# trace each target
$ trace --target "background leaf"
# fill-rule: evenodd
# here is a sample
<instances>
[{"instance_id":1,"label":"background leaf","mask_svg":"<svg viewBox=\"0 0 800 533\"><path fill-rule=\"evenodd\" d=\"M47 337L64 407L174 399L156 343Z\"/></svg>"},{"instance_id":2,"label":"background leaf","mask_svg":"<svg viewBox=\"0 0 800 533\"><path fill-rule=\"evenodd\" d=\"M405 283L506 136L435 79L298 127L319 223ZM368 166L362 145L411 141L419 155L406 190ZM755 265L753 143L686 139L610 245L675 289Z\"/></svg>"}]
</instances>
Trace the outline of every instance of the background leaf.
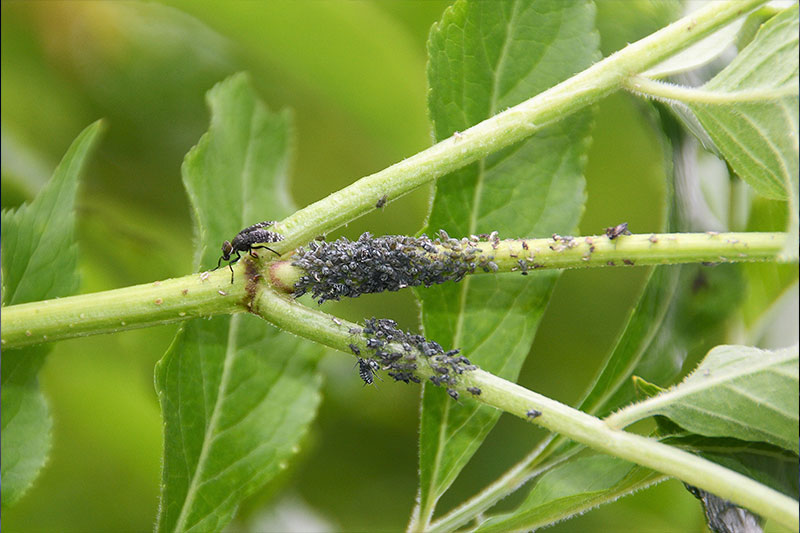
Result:
<instances>
[{"instance_id":1,"label":"background leaf","mask_svg":"<svg viewBox=\"0 0 800 533\"><path fill-rule=\"evenodd\" d=\"M795 474L798 469L798 455L769 444L728 438L715 438L682 432L660 439L664 443L681 447L742 474L796 499L798 495L798 478Z\"/></svg>"},{"instance_id":2,"label":"background leaf","mask_svg":"<svg viewBox=\"0 0 800 533\"><path fill-rule=\"evenodd\" d=\"M429 107L437 141L443 139L529 97L587 67L597 56L598 39L593 27L594 13L592 5L516 1L499 4L460 2L451 7L431 33L429 44ZM437 181L435 197L426 230L430 234L441 228L457 237L499 231L501 238L574 232L583 209L584 183L582 174L590 123L589 112L582 112L542 131L534 137ZM446 347L458 347L483 369L513 380L518 374L559 273L540 272L527 276L492 276L471 278L455 285L433 287L417 293L422 301L422 319L426 335ZM440 389L424 386L420 438L420 499L423 521L428 519L439 497L447 489L497 421L499 412L467 400L455 405Z\"/></svg>"},{"instance_id":3,"label":"background leaf","mask_svg":"<svg viewBox=\"0 0 800 533\"><path fill-rule=\"evenodd\" d=\"M65 296L74 293L78 286L77 265L77 246L75 240L75 207L79 178L85 168L88 158L102 129L102 123L96 122L84 130L73 142L48 183L30 204L2 213L2 298L4 306ZM50 446L52 422L44 395L39 388L37 377L50 346L36 346L27 349L3 350L2 368L2 504L5 508L17 502L34 481L46 461Z\"/></svg>"},{"instance_id":4,"label":"background leaf","mask_svg":"<svg viewBox=\"0 0 800 533\"><path fill-rule=\"evenodd\" d=\"M769 351L743 346L720 346L713 349L698 368L680 384L630 408L640 413L636 420L659 413L688 431L701 435L717 437L731 437L747 441L762 441L798 453L797 431L798 421L798 346L776 351Z\"/></svg>"},{"instance_id":5,"label":"background leaf","mask_svg":"<svg viewBox=\"0 0 800 533\"><path fill-rule=\"evenodd\" d=\"M498 532L515 530L531 530L557 522L586 511L598 505L618 498L630 492L634 487L641 488L651 483L659 476L650 471L614 457L598 455L576 458L554 468L538 478L525 500L515 512L497 515L492 517L481 524L477 531L484 532Z\"/></svg>"},{"instance_id":6,"label":"background leaf","mask_svg":"<svg viewBox=\"0 0 800 533\"><path fill-rule=\"evenodd\" d=\"M158 531L219 531L230 521L241 500L274 479L297 449L314 416L320 399L320 380L315 368L322 349L312 343L282 333L254 316L239 315L186 323L156 369L156 385L165 420L163 481ZM246 76L237 74L213 88L207 96L212 118L209 131L184 160L184 180L195 210L198 233L198 265L212 266L219 253L214 245L234 236L241 228L265 219L279 219L294 208L286 191L290 137L289 114L272 114L257 100Z\"/></svg>"},{"instance_id":7,"label":"background leaf","mask_svg":"<svg viewBox=\"0 0 800 533\"><path fill-rule=\"evenodd\" d=\"M702 87L707 90L725 93L752 90L774 91L776 96L759 101L720 105L693 103L688 104L735 173L761 194L769 198L789 200L789 233L793 236L784 251L792 257L797 255L798 193L798 159L800 155L798 148L798 35L800 28L798 21L798 7L794 6L775 16L764 24L754 38L725 69Z\"/></svg>"}]
</instances>

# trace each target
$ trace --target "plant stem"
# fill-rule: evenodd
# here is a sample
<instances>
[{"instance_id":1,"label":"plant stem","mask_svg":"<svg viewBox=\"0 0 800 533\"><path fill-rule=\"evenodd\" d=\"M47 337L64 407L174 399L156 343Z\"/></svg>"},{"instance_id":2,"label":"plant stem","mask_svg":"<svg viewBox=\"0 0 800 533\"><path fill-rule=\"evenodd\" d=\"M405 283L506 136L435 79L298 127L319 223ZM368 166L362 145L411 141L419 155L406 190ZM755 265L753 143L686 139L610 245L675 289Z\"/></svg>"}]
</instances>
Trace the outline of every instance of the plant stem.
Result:
<instances>
[{"instance_id":1,"label":"plant stem","mask_svg":"<svg viewBox=\"0 0 800 533\"><path fill-rule=\"evenodd\" d=\"M13 348L69 338L115 332L180 321L193 318L245 311L247 298L244 276L240 265L236 265L235 284L230 284L230 272L226 269L213 272L208 272L114 290L3 307L1 318L2 348Z\"/></svg>"},{"instance_id":2,"label":"plant stem","mask_svg":"<svg viewBox=\"0 0 800 533\"><path fill-rule=\"evenodd\" d=\"M283 292L293 293L295 283L304 272L287 260L262 264L247 257L235 266L235 284L230 284L230 274L226 269L104 292L22 304L5 307L0 317L3 348L11 348L76 337L115 332L195 318L248 310L248 285L256 274L268 275L272 285ZM575 237L570 241L560 238L498 241L495 249L492 242L475 243L487 256L491 255L500 272L520 271L520 260L526 261L526 269L578 268L608 266L671 264L690 262L747 262L774 259L785 243L786 235L782 233L703 233L699 234L652 234L624 235L612 240L605 236ZM254 271L245 273L243 266Z\"/></svg>"},{"instance_id":3,"label":"plant stem","mask_svg":"<svg viewBox=\"0 0 800 533\"><path fill-rule=\"evenodd\" d=\"M484 403L529 421L527 414L532 408L543 414L531 420L537 424L596 450L618 457L680 479L790 528L797 528L799 516L796 501L751 479L702 458L655 440L612 428L604 421L481 370L463 373L460 383L452 387L467 395L466 387L479 387L482 393L474 398ZM350 331L359 326L304 306L270 289L257 291L252 307L253 311L280 328L350 354L349 344L353 342L354 336Z\"/></svg>"},{"instance_id":4,"label":"plant stem","mask_svg":"<svg viewBox=\"0 0 800 533\"><path fill-rule=\"evenodd\" d=\"M474 268L472 274L522 272L544 269L561 269L618 266L637 266L689 263L715 263L775 260L785 244L787 235L780 233L710 233L620 235L613 240L606 236L566 237L556 235L546 239L524 239L475 242L461 240L457 249L433 243L437 251L425 251L420 247L414 249L414 258L409 260L420 269L433 262L456 261L464 264L485 265L493 262L493 268ZM308 272L288 261L273 263L270 276L275 287L285 292L293 292L295 283ZM320 250L328 246L332 250L348 247L337 241L319 245ZM331 276L349 278L350 273L332 272ZM336 264L328 266L332 271L336 269Z\"/></svg>"},{"instance_id":5,"label":"plant stem","mask_svg":"<svg viewBox=\"0 0 800 533\"><path fill-rule=\"evenodd\" d=\"M359 180L351 185L295 213L275 226L287 238L279 246L280 251L289 250L343 225L375 208L376 202L384 196L390 201L434 180L526 138L544 127L596 102L621 87L628 78L644 71L760 5L765 4L767 0L738 0L709 3L693 13L632 44L568 79L537 95L388 168Z\"/></svg>"},{"instance_id":6,"label":"plant stem","mask_svg":"<svg viewBox=\"0 0 800 533\"><path fill-rule=\"evenodd\" d=\"M733 103L762 103L772 100L777 100L798 95L798 87L794 85L789 87L745 90L730 92L719 92L681 86L653 80L642 76L634 76L625 81L625 88L640 96L651 97L663 101L701 104L710 105L729 105Z\"/></svg>"}]
</instances>

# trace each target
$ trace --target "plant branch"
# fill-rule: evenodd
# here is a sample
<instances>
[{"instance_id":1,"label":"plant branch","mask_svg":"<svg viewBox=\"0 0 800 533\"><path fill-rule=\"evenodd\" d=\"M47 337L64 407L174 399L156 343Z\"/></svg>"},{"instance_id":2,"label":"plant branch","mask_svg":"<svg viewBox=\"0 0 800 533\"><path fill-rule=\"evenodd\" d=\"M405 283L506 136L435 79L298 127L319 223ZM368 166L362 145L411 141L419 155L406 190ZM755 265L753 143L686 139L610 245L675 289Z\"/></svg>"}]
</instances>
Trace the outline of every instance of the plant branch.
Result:
<instances>
[{"instance_id":1,"label":"plant branch","mask_svg":"<svg viewBox=\"0 0 800 533\"><path fill-rule=\"evenodd\" d=\"M787 527L796 529L799 520L797 502L790 498L751 479L697 456L655 440L612 428L604 421L481 370L464 372L452 387L463 394L468 394L468 387L478 387L481 391L476 400L542 426L598 451L627 460L677 478L751 510L765 518L772 519ZM356 324L337 319L320 311L308 308L268 288L256 292L252 308L255 313L282 329L347 353L354 342L363 345L363 338L352 332L361 330ZM428 366L419 365L418 376L428 378L435 374ZM527 414L533 409L542 414L532 419ZM425 358L416 358L421 364Z\"/></svg>"},{"instance_id":2,"label":"plant branch","mask_svg":"<svg viewBox=\"0 0 800 533\"><path fill-rule=\"evenodd\" d=\"M223 269L109 291L4 307L0 317L3 348L13 348L69 338L115 332L180 321L192 318L247 311L254 283L263 274L277 290L294 293L296 281L306 272L292 264L291 260L262 263L247 256L233 266L235 283L231 284L229 270ZM604 236L492 241L469 244L479 250L485 265L495 265L487 272L517 272L525 270L611 266L669 264L692 262L748 262L774 259L783 247L786 237L784 233L701 233L697 234L652 234L622 235L612 240ZM452 253L452 248L438 247L442 254ZM430 254L434 263L439 252ZM485 273L479 268L474 268L474 273Z\"/></svg>"},{"instance_id":3,"label":"plant branch","mask_svg":"<svg viewBox=\"0 0 800 533\"><path fill-rule=\"evenodd\" d=\"M12 348L77 337L116 332L196 318L245 311L248 297L241 263L248 262L247 258L234 265L236 272L235 283L231 285L229 271L224 269L102 292L28 303L3 307L1 317L2 348Z\"/></svg>"},{"instance_id":4,"label":"plant branch","mask_svg":"<svg viewBox=\"0 0 800 533\"><path fill-rule=\"evenodd\" d=\"M735 103L758 103L790 97L796 97L798 93L798 85L793 85L779 88L757 89L729 92L709 91L697 88L683 87L678 85L657 81L641 76L633 76L625 81L624 85L626 89L640 96L654 98L662 101L714 105L723 105Z\"/></svg>"},{"instance_id":5,"label":"plant branch","mask_svg":"<svg viewBox=\"0 0 800 533\"><path fill-rule=\"evenodd\" d=\"M377 202L385 196L388 201L392 201L434 180L526 138L544 127L596 102L621 87L629 77L641 73L760 5L765 4L767 0L737 0L711 3L643 39L629 45L585 70L537 95L439 143L381 171L361 179L349 186L297 212L275 225L276 230L286 236L286 240L276 246L278 250L284 252L310 241L317 235L329 232L374 209Z\"/></svg>"}]
</instances>

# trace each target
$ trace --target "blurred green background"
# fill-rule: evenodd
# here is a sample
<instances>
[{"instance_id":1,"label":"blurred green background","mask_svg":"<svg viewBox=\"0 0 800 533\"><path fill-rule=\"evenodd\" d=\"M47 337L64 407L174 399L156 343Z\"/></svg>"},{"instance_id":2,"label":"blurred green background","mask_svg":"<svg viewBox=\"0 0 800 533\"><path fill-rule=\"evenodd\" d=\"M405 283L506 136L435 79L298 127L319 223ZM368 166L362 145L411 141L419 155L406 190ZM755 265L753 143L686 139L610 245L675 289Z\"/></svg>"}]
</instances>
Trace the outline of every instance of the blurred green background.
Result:
<instances>
[{"instance_id":1,"label":"blurred green background","mask_svg":"<svg viewBox=\"0 0 800 533\"><path fill-rule=\"evenodd\" d=\"M429 27L440 17L448 1L379 1L251 2L2 2L2 207L9 208L31 198L47 179L73 138L94 119L105 118L108 129L85 178L79 198L82 292L93 292L187 274L192 270L192 222L180 176L181 159L208 127L203 95L213 84L238 71L248 70L264 102L272 109L293 109L296 135L292 191L299 207L429 146L431 139L426 109L426 43ZM55 418L51 459L35 486L17 506L2 512L3 531L150 531L157 511L162 428L153 383L153 366L171 341L175 326L62 342L54 346L40 379ZM259 494L243 505L232 532L303 516L342 531L398 531L406 524L416 494L418 387L388 382L366 388L358 381L351 358L333 352L323 362L325 403L279 494ZM576 403L614 339L644 277L640 269L565 272L558 286L519 382L559 401ZM637 233L656 230L669 157L649 106L618 94L597 105L595 137L588 163L588 206L579 230L588 235L625 220ZM701 509L678 482L669 482L550 529L560 531L644 531L704 531ZM463 500L519 459L544 432L505 416L441 504L443 510ZM604 56L673 19L680 6L673 2L608 1L599 3L598 21ZM332 235L415 233L425 217L430 189L416 192ZM395 318L403 328L417 329L417 309L411 292L366 297L325 307L354 321L374 315Z\"/></svg>"}]
</instances>

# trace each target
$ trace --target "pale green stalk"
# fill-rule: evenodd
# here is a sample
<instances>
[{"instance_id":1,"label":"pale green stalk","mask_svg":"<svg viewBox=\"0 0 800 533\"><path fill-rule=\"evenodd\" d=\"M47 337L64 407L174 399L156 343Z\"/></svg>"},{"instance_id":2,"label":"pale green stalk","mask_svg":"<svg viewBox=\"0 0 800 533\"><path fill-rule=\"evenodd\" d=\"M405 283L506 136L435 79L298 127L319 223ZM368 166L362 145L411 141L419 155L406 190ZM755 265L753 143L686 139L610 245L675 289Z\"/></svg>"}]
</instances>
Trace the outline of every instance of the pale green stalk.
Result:
<instances>
[{"instance_id":1,"label":"pale green stalk","mask_svg":"<svg viewBox=\"0 0 800 533\"><path fill-rule=\"evenodd\" d=\"M276 225L276 230L285 235L287 239L278 245L281 251L289 250L310 241L317 235L329 232L374 209L377 201L385 195L391 201L417 188L528 137L544 127L596 102L620 88L628 78L644 71L762 4L767 0L737 0L709 3L693 13L626 47L583 71L539 94L435 145L379 172L363 178L349 186L295 213Z\"/></svg>"},{"instance_id":2,"label":"pale green stalk","mask_svg":"<svg viewBox=\"0 0 800 533\"><path fill-rule=\"evenodd\" d=\"M247 257L234 266L235 272L234 283L230 284L230 272L226 269L98 293L3 307L1 344L5 348L13 348L69 338L121 331L195 318L246 311L255 274L265 276L273 286L285 292L293 293L295 283L305 272L287 260L262 264ZM783 247L786 237L783 233L754 233L648 234L621 236L611 241L607 236L516 240L475 243L480 255L491 256L500 273L518 272L521 268L519 261L525 261L527 270L581 268L616 265L620 266L710 262L748 262L774 259ZM486 274L481 268L476 268L475 274Z\"/></svg>"},{"instance_id":3,"label":"pale green stalk","mask_svg":"<svg viewBox=\"0 0 800 533\"><path fill-rule=\"evenodd\" d=\"M467 387L479 387L482 393L474 398L479 401L526 420L532 420L526 415L532 408L543 413L531 421L539 425L598 451L624 459L674 477L705 490L796 531L800 517L796 501L747 477L680 449L660 443L655 440L612 428L602 420L481 370L464 373L455 390L468 395ZM363 338L349 332L357 325L296 303L292 298L266 288L257 292L251 310L278 327L344 352L351 353L349 344L355 342L363 346ZM424 364L424 358L418 358L420 378L432 376L434 372Z\"/></svg>"},{"instance_id":4,"label":"pale green stalk","mask_svg":"<svg viewBox=\"0 0 800 533\"><path fill-rule=\"evenodd\" d=\"M754 89L730 92L720 92L686 87L658 81L639 76L634 76L625 81L625 87L632 92L640 96L650 97L658 100L709 105L728 105L736 103L763 103L770 100L775 100L798 95L798 86L794 85L787 87L760 89Z\"/></svg>"}]
</instances>

